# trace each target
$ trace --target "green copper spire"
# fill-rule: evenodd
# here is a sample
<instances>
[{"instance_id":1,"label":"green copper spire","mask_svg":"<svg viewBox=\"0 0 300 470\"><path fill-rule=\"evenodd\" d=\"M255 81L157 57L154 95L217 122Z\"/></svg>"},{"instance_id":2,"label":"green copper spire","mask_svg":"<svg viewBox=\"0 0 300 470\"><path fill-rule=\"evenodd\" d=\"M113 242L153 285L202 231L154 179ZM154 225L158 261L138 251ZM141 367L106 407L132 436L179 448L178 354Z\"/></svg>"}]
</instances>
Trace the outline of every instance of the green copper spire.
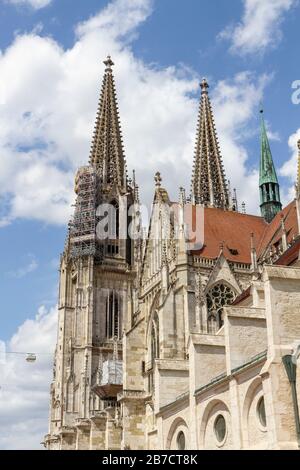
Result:
<instances>
[{"instance_id":1,"label":"green copper spire","mask_svg":"<svg viewBox=\"0 0 300 470\"><path fill-rule=\"evenodd\" d=\"M282 205L280 199L280 190L277 176L273 160L263 114L263 110L261 110L261 150L260 173L259 183L260 189L260 204L262 216L266 219L267 222L271 222L275 215L282 210Z\"/></svg>"}]
</instances>

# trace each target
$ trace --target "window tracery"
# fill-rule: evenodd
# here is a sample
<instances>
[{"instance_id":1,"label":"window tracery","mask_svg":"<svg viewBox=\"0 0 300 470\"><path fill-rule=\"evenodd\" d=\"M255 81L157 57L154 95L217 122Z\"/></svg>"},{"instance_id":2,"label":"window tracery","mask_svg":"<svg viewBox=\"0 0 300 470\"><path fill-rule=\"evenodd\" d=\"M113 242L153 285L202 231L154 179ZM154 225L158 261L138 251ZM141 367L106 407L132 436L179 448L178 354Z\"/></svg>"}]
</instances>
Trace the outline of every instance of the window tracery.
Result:
<instances>
[{"instance_id":1,"label":"window tracery","mask_svg":"<svg viewBox=\"0 0 300 470\"><path fill-rule=\"evenodd\" d=\"M208 323L208 333L214 333L218 329L222 327L224 323L223 316L224 308L232 303L235 299L236 295L232 288L225 284L219 283L214 286L207 294L207 301Z\"/></svg>"}]
</instances>

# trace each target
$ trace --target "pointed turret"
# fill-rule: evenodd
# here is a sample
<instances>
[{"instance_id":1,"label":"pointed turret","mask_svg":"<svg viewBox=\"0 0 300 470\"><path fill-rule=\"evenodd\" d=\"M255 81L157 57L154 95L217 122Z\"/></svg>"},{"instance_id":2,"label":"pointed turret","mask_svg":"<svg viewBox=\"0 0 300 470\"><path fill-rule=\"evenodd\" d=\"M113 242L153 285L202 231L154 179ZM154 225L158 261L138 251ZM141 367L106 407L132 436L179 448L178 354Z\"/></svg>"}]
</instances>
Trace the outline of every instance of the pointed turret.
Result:
<instances>
[{"instance_id":1,"label":"pointed turret","mask_svg":"<svg viewBox=\"0 0 300 470\"><path fill-rule=\"evenodd\" d=\"M114 64L110 56L104 62L106 67L103 82L97 115L90 157L90 163L96 170L104 185L115 186L124 191L126 190L127 182L126 167L118 109L116 93L112 68Z\"/></svg>"},{"instance_id":2,"label":"pointed turret","mask_svg":"<svg viewBox=\"0 0 300 470\"><path fill-rule=\"evenodd\" d=\"M278 212L282 211L282 206L280 198L280 190L277 176L273 160L263 114L263 110L261 110L261 153L259 186L260 186L261 213L265 220L270 223Z\"/></svg>"},{"instance_id":3,"label":"pointed turret","mask_svg":"<svg viewBox=\"0 0 300 470\"><path fill-rule=\"evenodd\" d=\"M192 182L192 200L198 204L225 209L229 209L229 198L224 169L216 131L212 109L208 93L209 86L206 80L201 81L201 96L197 135Z\"/></svg>"}]
</instances>

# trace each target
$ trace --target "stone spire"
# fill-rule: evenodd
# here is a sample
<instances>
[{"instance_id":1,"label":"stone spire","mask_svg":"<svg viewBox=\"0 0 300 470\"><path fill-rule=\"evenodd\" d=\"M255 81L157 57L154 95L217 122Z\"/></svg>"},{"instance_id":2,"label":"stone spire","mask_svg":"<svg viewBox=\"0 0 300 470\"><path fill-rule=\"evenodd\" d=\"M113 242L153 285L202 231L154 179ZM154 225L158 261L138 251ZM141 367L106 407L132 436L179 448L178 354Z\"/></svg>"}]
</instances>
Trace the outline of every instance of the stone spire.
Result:
<instances>
[{"instance_id":1,"label":"stone spire","mask_svg":"<svg viewBox=\"0 0 300 470\"><path fill-rule=\"evenodd\" d=\"M116 93L112 70L113 62L109 55L104 63L106 67L103 82L99 103L90 157L90 164L95 167L104 185L116 186L126 191L127 179L125 158L123 148Z\"/></svg>"},{"instance_id":2,"label":"stone spire","mask_svg":"<svg viewBox=\"0 0 300 470\"><path fill-rule=\"evenodd\" d=\"M259 186L260 186L261 213L267 222L271 222L275 215L282 210L282 205L280 199L280 190L276 172L273 160L263 114L263 110L261 110L261 153Z\"/></svg>"},{"instance_id":3,"label":"stone spire","mask_svg":"<svg viewBox=\"0 0 300 470\"><path fill-rule=\"evenodd\" d=\"M224 169L216 131L212 109L208 93L209 86L205 78L201 83L201 97L198 123L196 147L195 152L192 180L192 198L196 203L225 209L229 209L229 198Z\"/></svg>"}]
</instances>

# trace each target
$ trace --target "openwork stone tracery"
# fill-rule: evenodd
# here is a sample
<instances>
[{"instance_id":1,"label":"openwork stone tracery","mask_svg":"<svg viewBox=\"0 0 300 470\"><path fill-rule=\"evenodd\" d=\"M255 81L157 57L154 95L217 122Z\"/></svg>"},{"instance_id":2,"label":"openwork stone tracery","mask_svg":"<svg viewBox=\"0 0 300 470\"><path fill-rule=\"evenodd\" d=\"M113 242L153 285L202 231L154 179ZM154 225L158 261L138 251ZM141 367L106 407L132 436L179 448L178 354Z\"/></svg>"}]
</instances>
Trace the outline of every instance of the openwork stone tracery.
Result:
<instances>
[{"instance_id":1,"label":"openwork stone tracery","mask_svg":"<svg viewBox=\"0 0 300 470\"><path fill-rule=\"evenodd\" d=\"M223 312L224 308L232 303L235 299L236 295L232 288L225 284L219 283L214 286L207 294L207 300L208 322L208 329L209 333L213 333L217 329L221 328L223 324Z\"/></svg>"}]
</instances>

